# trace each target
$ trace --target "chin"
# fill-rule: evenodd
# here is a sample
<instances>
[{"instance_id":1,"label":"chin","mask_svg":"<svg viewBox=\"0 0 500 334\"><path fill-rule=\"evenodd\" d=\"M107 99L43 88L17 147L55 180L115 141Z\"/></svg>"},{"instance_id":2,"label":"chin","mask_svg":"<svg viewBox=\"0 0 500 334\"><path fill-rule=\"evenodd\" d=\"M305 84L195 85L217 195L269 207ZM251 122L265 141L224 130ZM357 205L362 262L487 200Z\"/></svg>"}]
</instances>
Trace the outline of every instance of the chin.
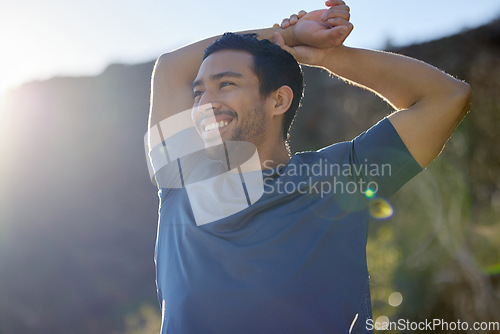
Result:
<instances>
[{"instance_id":1,"label":"chin","mask_svg":"<svg viewBox=\"0 0 500 334\"><path fill-rule=\"evenodd\" d=\"M229 168L232 169L236 168L236 167L246 163L255 155L257 150L256 146L252 143L247 141L233 141L229 140L221 143L217 145L209 146L206 149L207 156L211 159L223 162L225 164L229 164Z\"/></svg>"},{"instance_id":2,"label":"chin","mask_svg":"<svg viewBox=\"0 0 500 334\"><path fill-rule=\"evenodd\" d=\"M207 155L210 159L220 161L226 164L227 163L227 159L225 145L221 144L213 146L208 146L205 151L206 151Z\"/></svg>"}]
</instances>

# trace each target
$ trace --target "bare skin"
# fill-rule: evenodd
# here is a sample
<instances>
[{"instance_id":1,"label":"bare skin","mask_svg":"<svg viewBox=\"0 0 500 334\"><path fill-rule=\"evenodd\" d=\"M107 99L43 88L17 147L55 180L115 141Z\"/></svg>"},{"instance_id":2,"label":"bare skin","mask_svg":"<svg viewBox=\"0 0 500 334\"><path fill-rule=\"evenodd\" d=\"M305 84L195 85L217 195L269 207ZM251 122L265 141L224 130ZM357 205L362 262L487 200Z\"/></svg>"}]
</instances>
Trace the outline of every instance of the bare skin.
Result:
<instances>
[{"instance_id":1,"label":"bare skin","mask_svg":"<svg viewBox=\"0 0 500 334\"><path fill-rule=\"evenodd\" d=\"M253 58L250 53L234 50L223 50L210 55L202 64L193 85L194 104L193 117L195 124L200 124L199 131L202 138L207 144L219 137L224 141L247 141L257 146L261 157L272 157L278 163L286 163L290 158L280 148L285 146L275 144L283 141L281 131L282 116L290 106L293 94L290 88L286 86L281 88L266 98L261 97L259 90L259 79L252 69ZM228 124L215 130L204 131L204 119L208 119L205 114L215 115L215 120L206 121L205 123L224 121ZM209 109L196 107L210 105Z\"/></svg>"},{"instance_id":2,"label":"bare skin","mask_svg":"<svg viewBox=\"0 0 500 334\"><path fill-rule=\"evenodd\" d=\"M395 110L388 118L417 162L425 169L441 152L446 142L466 114L470 105L471 89L467 83L460 81L421 61L400 55L384 52L346 47L342 45L329 48L320 48L303 45L288 45L284 39L279 39L278 44L293 55L300 63L325 68L333 74L345 80L374 92L391 104ZM318 21L325 18L329 25L349 19L344 7L339 11L337 6L333 6L326 12L315 11L301 15L301 19L287 19L282 22L282 26L296 26L296 34L301 35L300 30L306 25L296 25L302 20ZM328 0L327 4L337 4L342 1ZM343 25L338 29L344 29Z\"/></svg>"},{"instance_id":3,"label":"bare skin","mask_svg":"<svg viewBox=\"0 0 500 334\"><path fill-rule=\"evenodd\" d=\"M349 7L342 0L329 0L325 3L328 8L308 13L302 12L283 21L281 26L250 31L259 34L260 38L272 40L293 55L299 63L309 66L321 67L346 80L374 92L391 104L396 111L388 117L417 162L424 168L438 156L446 142L465 115L469 107L471 91L468 85L423 62L410 58L385 52L346 47L342 44L352 30ZM239 133L247 136L257 147L262 161L273 160L276 165L287 162L290 158L281 135L280 123L284 109L291 99L289 87L284 86L266 97L255 96L256 83L246 71L244 77L245 85L235 89L232 85L219 91L204 85L199 97L201 103L213 103L220 112L232 112L234 123L227 127L226 141ZM247 70L249 58L241 55L236 63L229 62L227 52L217 52L202 62L202 51L218 37L214 37L163 55L157 61L153 75L150 126L174 114L191 108L194 103L192 85L195 80L204 79L208 83L208 73L212 73L216 63L218 72L237 71L237 67ZM254 120L254 125L248 116L254 111L263 111L265 122ZM260 135L255 132L255 126L264 128ZM222 94L227 90L231 90L231 94ZM245 96L252 96L251 100L245 100Z\"/></svg>"},{"instance_id":4,"label":"bare skin","mask_svg":"<svg viewBox=\"0 0 500 334\"><path fill-rule=\"evenodd\" d=\"M223 88L215 94L214 86L196 86L196 91L191 90L194 82L204 79L204 85L209 83L207 72L214 74L213 66L218 66L217 73L230 71L239 72L244 71L244 83L249 83L252 79L248 72L248 58L242 56L239 63L232 62L225 52L217 52L203 61L202 56L203 50L219 37L217 36L187 46L161 56L157 61L153 74L151 104L149 123L150 127L165 119L178 113L189 109L198 104L210 103L215 106L214 113L228 112L233 114L235 123L228 126L228 134L223 136L225 140L232 139L229 133L233 136L237 134L237 129L241 132L256 132L250 129L243 129L244 124L249 125L250 121L246 115L251 111L262 110L265 116L265 129L258 138L253 135L252 143L256 145L262 162L267 161L266 169L288 162L290 158L281 132L282 116L287 109L293 97L290 87L284 85L265 98L255 96L255 85L240 85L236 91L233 86ZM304 43L318 47L330 47L334 45L340 45L348 35L348 30L340 30L327 24L323 21L319 22L303 21L287 28L275 27L263 29L246 31L241 33L257 33L259 38L273 40L286 40L287 45L298 45ZM246 96L253 96L252 101L246 100L247 105L242 104L243 100L236 102L235 100ZM201 89L200 101L196 102L195 97ZM295 33L296 28L307 25L299 30L300 35ZM242 94L233 94L243 90L248 90ZM229 90L232 94L221 94ZM326 8L321 11L326 13ZM274 164L268 163L273 160Z\"/></svg>"}]
</instances>

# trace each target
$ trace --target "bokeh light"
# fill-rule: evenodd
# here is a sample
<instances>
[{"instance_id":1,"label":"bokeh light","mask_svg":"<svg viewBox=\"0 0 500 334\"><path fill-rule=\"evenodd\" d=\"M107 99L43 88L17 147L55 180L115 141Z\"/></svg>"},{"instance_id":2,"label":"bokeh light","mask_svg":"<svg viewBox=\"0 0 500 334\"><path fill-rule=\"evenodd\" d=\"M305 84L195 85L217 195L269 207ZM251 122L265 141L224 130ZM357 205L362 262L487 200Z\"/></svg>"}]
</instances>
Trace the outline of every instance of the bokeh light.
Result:
<instances>
[{"instance_id":1,"label":"bokeh light","mask_svg":"<svg viewBox=\"0 0 500 334\"><path fill-rule=\"evenodd\" d=\"M369 209L371 217L375 218L376 219L385 219L390 218L394 214L394 210L392 206L389 202L382 198L372 198L369 203Z\"/></svg>"},{"instance_id":2,"label":"bokeh light","mask_svg":"<svg viewBox=\"0 0 500 334\"><path fill-rule=\"evenodd\" d=\"M388 300L389 305L394 306L392 307L397 307L402 303L403 299L403 297L401 293L396 291L389 295Z\"/></svg>"},{"instance_id":3,"label":"bokeh light","mask_svg":"<svg viewBox=\"0 0 500 334\"><path fill-rule=\"evenodd\" d=\"M384 315L382 315L378 317L377 318L375 321L375 328L388 328L388 326L390 321L388 317Z\"/></svg>"},{"instance_id":4,"label":"bokeh light","mask_svg":"<svg viewBox=\"0 0 500 334\"><path fill-rule=\"evenodd\" d=\"M365 192L365 196L368 198L373 198L375 195L375 191L369 188L367 188L367 190Z\"/></svg>"}]
</instances>

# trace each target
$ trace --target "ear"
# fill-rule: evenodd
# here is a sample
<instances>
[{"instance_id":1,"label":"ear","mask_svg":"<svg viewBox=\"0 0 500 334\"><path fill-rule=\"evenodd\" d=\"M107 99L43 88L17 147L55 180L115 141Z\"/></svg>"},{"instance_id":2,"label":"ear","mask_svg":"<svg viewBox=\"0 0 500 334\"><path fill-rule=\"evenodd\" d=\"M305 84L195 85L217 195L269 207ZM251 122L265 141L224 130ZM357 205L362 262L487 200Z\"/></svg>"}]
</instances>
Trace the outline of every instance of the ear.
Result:
<instances>
[{"instance_id":1,"label":"ear","mask_svg":"<svg viewBox=\"0 0 500 334\"><path fill-rule=\"evenodd\" d=\"M293 92L291 88L287 85L283 85L272 93L271 94L272 112L273 116L283 115L290 107L293 99Z\"/></svg>"}]
</instances>

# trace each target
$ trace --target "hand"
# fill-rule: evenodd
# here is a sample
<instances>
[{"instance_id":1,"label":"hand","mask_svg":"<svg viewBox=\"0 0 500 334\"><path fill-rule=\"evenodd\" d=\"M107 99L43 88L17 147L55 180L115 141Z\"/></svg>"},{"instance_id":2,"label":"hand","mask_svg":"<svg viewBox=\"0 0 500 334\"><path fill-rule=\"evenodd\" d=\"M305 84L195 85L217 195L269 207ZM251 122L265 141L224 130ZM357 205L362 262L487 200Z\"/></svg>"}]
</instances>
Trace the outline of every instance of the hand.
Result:
<instances>
[{"instance_id":1,"label":"hand","mask_svg":"<svg viewBox=\"0 0 500 334\"><path fill-rule=\"evenodd\" d=\"M314 43L314 41L308 39L307 33L317 34L317 38L331 39L333 45L324 44L328 47L339 46L343 43L354 27L349 21L350 17L350 8L341 0L328 0L324 2L329 8L326 10L319 10L308 13L302 9L298 14L291 15L289 19L285 18L280 25L283 30L298 23L299 19L303 18L298 26L294 28L294 33L299 40L303 38L305 42L310 42ZM322 41L317 44L304 44L311 46L320 47L327 41ZM314 21L317 24L315 28L310 22L302 22L306 20ZM319 13L322 16L318 17ZM278 26L276 23L274 26Z\"/></svg>"},{"instance_id":2,"label":"hand","mask_svg":"<svg viewBox=\"0 0 500 334\"><path fill-rule=\"evenodd\" d=\"M325 49L329 49L341 46L354 27L349 21L350 17L350 9L342 0L329 0L324 3L330 8L306 13L302 11L297 15L293 15L288 19L283 19L281 27L284 28L292 27L293 31L293 41L286 40L282 34L278 33L274 34L275 43L279 45L284 49L289 52L300 62L310 65L317 65L325 55Z\"/></svg>"},{"instance_id":3,"label":"hand","mask_svg":"<svg viewBox=\"0 0 500 334\"><path fill-rule=\"evenodd\" d=\"M280 27L284 29L285 29L291 26L291 25L295 25L297 23L298 19L302 18L307 12L303 10L302 10L297 14L293 14L288 18L282 19L284 20L280 23L282 24L274 24L273 27Z\"/></svg>"},{"instance_id":4,"label":"hand","mask_svg":"<svg viewBox=\"0 0 500 334\"><path fill-rule=\"evenodd\" d=\"M350 18L350 8L346 5L344 1L340 0L325 0L325 5L330 8L323 14L321 18L329 24L332 28L339 27L344 31L345 35L339 38L338 43L339 41L338 47L344 42L348 35L352 32L353 28L353 24L349 22Z\"/></svg>"}]
</instances>

